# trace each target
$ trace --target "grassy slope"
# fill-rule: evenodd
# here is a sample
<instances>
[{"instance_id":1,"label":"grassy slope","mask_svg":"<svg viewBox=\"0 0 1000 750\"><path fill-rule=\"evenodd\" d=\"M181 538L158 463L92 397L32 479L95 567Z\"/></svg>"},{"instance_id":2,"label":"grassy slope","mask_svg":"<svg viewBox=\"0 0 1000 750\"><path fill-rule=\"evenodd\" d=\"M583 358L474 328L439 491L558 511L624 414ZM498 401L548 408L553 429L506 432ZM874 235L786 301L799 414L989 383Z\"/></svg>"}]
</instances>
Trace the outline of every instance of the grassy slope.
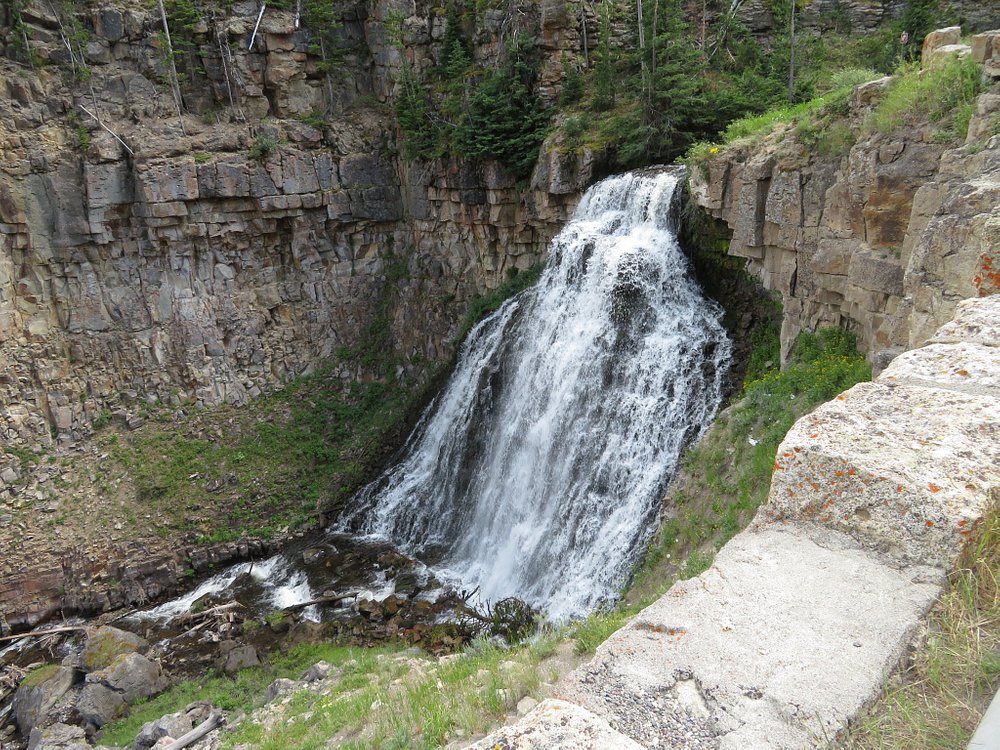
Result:
<instances>
[{"instance_id":1,"label":"grassy slope","mask_svg":"<svg viewBox=\"0 0 1000 750\"><path fill-rule=\"evenodd\" d=\"M323 747L336 736L343 748L433 748L454 739L486 731L509 713L521 698L538 692L544 680L554 678L551 665L558 662L558 636L549 634L509 651L479 641L460 655L436 659L414 649L395 647L357 649L330 644L298 646L261 668L244 669L235 680L213 675L197 682L186 682L147 702L133 706L129 716L106 726L99 739L103 745L129 745L145 722L182 709L194 700L205 700L233 714L260 708L267 685L279 677L297 679L308 666L322 659L333 665L333 679L320 690L296 692L277 716L266 711L255 714L223 736L223 747L251 747L266 750L309 749Z\"/></svg>"}]
</instances>

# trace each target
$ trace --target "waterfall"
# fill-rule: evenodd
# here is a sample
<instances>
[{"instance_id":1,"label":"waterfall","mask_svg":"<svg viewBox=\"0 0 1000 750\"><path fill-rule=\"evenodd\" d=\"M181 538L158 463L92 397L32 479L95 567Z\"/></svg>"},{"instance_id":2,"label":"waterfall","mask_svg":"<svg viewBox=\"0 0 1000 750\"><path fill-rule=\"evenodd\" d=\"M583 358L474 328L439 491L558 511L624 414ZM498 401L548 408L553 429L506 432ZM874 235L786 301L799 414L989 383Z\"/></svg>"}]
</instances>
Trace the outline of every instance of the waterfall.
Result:
<instances>
[{"instance_id":1,"label":"waterfall","mask_svg":"<svg viewBox=\"0 0 1000 750\"><path fill-rule=\"evenodd\" d=\"M553 240L546 267L537 285L512 299L473 329L463 345L455 371L408 441L402 460L360 493L356 512L346 525L385 539L455 577L488 601L516 595L560 619L585 612L618 594L654 528L660 498L677 465L681 450L706 427L718 407L731 346L720 322L721 308L703 297L675 237L676 198L683 170L663 169L608 178L587 191L568 226Z\"/></svg>"}]
</instances>

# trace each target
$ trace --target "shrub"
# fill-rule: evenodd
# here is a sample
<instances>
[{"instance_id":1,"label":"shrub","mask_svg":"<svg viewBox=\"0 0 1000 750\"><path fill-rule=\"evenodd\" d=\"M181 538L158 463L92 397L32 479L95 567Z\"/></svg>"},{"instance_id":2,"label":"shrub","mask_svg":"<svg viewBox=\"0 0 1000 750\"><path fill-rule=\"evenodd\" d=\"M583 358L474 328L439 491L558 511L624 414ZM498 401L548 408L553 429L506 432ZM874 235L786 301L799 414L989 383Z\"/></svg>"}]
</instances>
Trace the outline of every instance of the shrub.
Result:
<instances>
[{"instance_id":1,"label":"shrub","mask_svg":"<svg viewBox=\"0 0 1000 750\"><path fill-rule=\"evenodd\" d=\"M275 153L279 145L279 141L276 136L269 132L265 132L258 135L254 143L249 150L249 156L255 160L264 161L268 159L271 155Z\"/></svg>"}]
</instances>

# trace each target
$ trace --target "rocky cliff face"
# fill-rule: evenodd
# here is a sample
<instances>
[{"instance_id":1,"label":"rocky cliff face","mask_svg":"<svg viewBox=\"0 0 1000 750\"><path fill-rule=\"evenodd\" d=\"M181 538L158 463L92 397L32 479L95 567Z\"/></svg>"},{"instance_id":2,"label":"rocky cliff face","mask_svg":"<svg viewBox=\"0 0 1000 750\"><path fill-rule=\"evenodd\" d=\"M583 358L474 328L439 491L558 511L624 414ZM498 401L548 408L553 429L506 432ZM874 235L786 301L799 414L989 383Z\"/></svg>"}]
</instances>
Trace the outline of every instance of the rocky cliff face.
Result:
<instances>
[{"instance_id":1,"label":"rocky cliff face","mask_svg":"<svg viewBox=\"0 0 1000 750\"><path fill-rule=\"evenodd\" d=\"M444 360L450 353L449 339L470 295L496 286L508 272L535 264L590 176L588 165L541 162L531 186L519 188L497 165L450 162L415 166L399 156L389 103L402 57L385 42L385 14L401 12L417 64L428 64L438 56L444 20L429 4L374 2L348 7L338 33L342 63L327 77L290 12L265 12L252 49L246 49L259 6L236 2L230 15L207 15L189 32L192 49L181 68L184 117L175 114L158 13L127 6L91 8L74 19L52 13L46 3L32 3L21 13L34 66L0 63L0 146L5 157L0 168L0 342L2 346L0 430L8 444L74 440L87 435L94 420L111 410L129 419L137 402L240 403L329 359L338 347L354 345L378 314L388 317L392 350L403 359ZM555 0L494 11L478 27L476 55L494 55L504 36L517 32L537 37L545 54L543 81L549 97L559 90L560 56L578 43L574 3ZM73 66L86 65L85 80L73 80L64 41L77 21L85 30Z\"/></svg>"},{"instance_id":2,"label":"rocky cliff face","mask_svg":"<svg viewBox=\"0 0 1000 750\"><path fill-rule=\"evenodd\" d=\"M708 158L701 169L692 170L692 194L697 202L732 230L730 254L748 259L748 269L783 301L782 355L786 357L797 333L824 325L846 325L857 332L860 346L878 368L903 350L919 346L952 315L960 299L998 292L1000 257L1000 139L995 133L1000 111L998 87L980 96L965 144L957 147L941 141L927 122L888 134L864 131L861 122L887 90L888 78L856 88L849 101L851 126L861 136L844 156L826 156L811 149L792 125L784 126L758 143L737 144ZM995 32L974 37L973 51L984 65L984 75L1000 77L1000 36ZM959 41L956 31L931 40L931 47Z\"/></svg>"}]
</instances>

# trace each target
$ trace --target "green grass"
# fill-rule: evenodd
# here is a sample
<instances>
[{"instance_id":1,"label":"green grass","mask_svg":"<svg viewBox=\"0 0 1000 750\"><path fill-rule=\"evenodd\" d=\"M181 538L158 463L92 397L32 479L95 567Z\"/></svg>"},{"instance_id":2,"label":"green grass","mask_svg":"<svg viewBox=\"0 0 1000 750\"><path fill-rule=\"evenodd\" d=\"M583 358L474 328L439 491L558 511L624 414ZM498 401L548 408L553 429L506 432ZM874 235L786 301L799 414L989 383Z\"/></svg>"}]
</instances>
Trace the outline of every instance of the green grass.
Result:
<instances>
[{"instance_id":1,"label":"green grass","mask_svg":"<svg viewBox=\"0 0 1000 750\"><path fill-rule=\"evenodd\" d=\"M494 291L486 295L478 295L471 300L468 310L457 335L456 342L462 342L470 330L480 321L499 308L506 300L531 286L537 282L541 275L543 268L543 264L536 264L523 271L516 271Z\"/></svg>"},{"instance_id":2,"label":"green grass","mask_svg":"<svg viewBox=\"0 0 1000 750\"><path fill-rule=\"evenodd\" d=\"M581 655L593 654L597 647L615 632L625 625L642 607L631 604L627 605L623 604L609 609L595 611L585 618L570 625L569 635L575 641L574 648L576 654Z\"/></svg>"},{"instance_id":3,"label":"green grass","mask_svg":"<svg viewBox=\"0 0 1000 750\"><path fill-rule=\"evenodd\" d=\"M352 648L330 644L301 644L283 655L275 655L265 667L242 670L235 678L211 673L202 680L182 682L151 700L134 704L130 707L128 716L110 723L103 728L100 737L101 744L113 746L129 746L143 725L164 715L181 710L194 701L206 701L227 712L250 711L262 700L268 685L274 680L283 677L296 680L308 666L323 660L342 670L347 682L375 670L381 657L396 653L400 647Z\"/></svg>"},{"instance_id":4,"label":"green grass","mask_svg":"<svg viewBox=\"0 0 1000 750\"><path fill-rule=\"evenodd\" d=\"M300 692L292 697L280 723L267 728L253 721L245 722L224 738L224 747L246 744L261 750L304 750L325 747L332 737L341 737L340 748L436 748L455 738L486 731L511 710L522 697L537 691L544 677L540 668L541 661L553 651L553 635L508 651L478 642L464 652L445 661L410 652L341 662L341 676L328 693Z\"/></svg>"},{"instance_id":5,"label":"green grass","mask_svg":"<svg viewBox=\"0 0 1000 750\"><path fill-rule=\"evenodd\" d=\"M985 515L973 532L960 568L952 577L950 588L931 612L926 648L918 650L913 664L889 685L885 694L851 732L844 746L853 750L882 750L890 748L920 748L924 750L949 750L966 746L988 704L1000 686L1000 554L1000 517L996 511L1000 493L994 493L994 508Z\"/></svg>"},{"instance_id":6,"label":"green grass","mask_svg":"<svg viewBox=\"0 0 1000 750\"><path fill-rule=\"evenodd\" d=\"M672 485L668 501L671 512L652 540L626 599L630 602L649 601L666 591L676 578L690 578L710 567L714 552L745 527L768 495L777 447L797 418L858 382L871 380L871 367L857 351L853 335L839 329L824 329L815 334L803 333L796 342L788 367L780 371L777 330L759 332L741 399L719 417L703 439L684 454L679 475Z\"/></svg>"},{"instance_id":7,"label":"green grass","mask_svg":"<svg viewBox=\"0 0 1000 750\"><path fill-rule=\"evenodd\" d=\"M285 527L299 525L314 519L318 510L334 507L363 483L386 449L398 441L400 429L420 390L414 380L375 381L344 386L336 376L325 372L299 379L280 391L243 408L224 407L202 410L177 423L170 419L160 422L155 412L142 428L109 442L112 458L129 474L144 508L161 513L179 528L197 534L201 541L223 541L245 533L268 537Z\"/></svg>"},{"instance_id":8,"label":"green grass","mask_svg":"<svg viewBox=\"0 0 1000 750\"><path fill-rule=\"evenodd\" d=\"M936 124L938 136L945 140L957 140L965 138L976 98L982 90L982 70L976 62L968 58L955 58L924 70L912 65L901 69L891 84L886 96L878 105L865 124L868 129L886 133L890 133L915 121L926 119Z\"/></svg>"}]
</instances>

